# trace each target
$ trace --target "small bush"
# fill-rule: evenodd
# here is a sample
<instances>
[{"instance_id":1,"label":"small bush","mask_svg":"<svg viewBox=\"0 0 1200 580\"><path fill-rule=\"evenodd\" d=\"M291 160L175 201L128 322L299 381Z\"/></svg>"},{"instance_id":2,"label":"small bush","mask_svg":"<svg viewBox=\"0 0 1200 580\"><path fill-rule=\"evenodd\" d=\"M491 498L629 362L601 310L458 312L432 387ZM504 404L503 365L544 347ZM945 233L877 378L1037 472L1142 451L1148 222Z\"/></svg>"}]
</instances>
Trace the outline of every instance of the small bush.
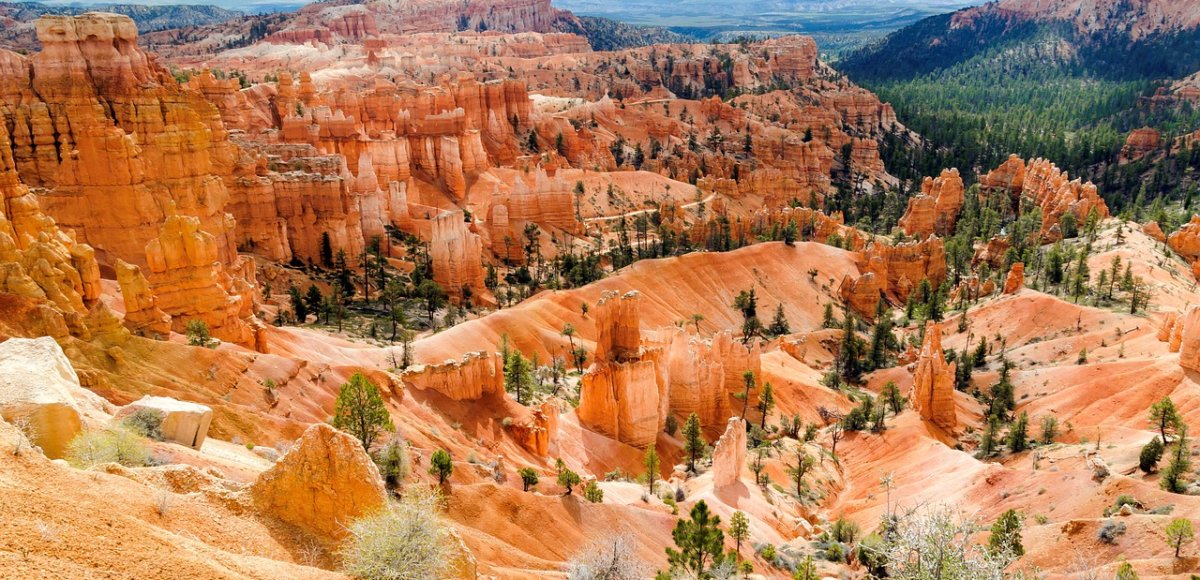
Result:
<instances>
[{"instance_id":1,"label":"small bush","mask_svg":"<svg viewBox=\"0 0 1200 580\"><path fill-rule=\"evenodd\" d=\"M349 536L341 551L343 573L365 580L400 580L448 577L456 559L450 529L437 514L438 495L429 493L408 493L403 499L380 511L354 521L348 528Z\"/></svg>"},{"instance_id":2,"label":"small bush","mask_svg":"<svg viewBox=\"0 0 1200 580\"><path fill-rule=\"evenodd\" d=\"M118 427L111 429L81 432L68 445L66 457L69 463L76 467L85 469L104 463L117 463L129 467L145 466L151 459L143 438L127 429Z\"/></svg>"},{"instance_id":3,"label":"small bush","mask_svg":"<svg viewBox=\"0 0 1200 580\"><path fill-rule=\"evenodd\" d=\"M1124 522L1107 519L1100 527L1097 531L1097 536L1100 541L1109 544L1115 544L1118 537L1124 534L1126 530L1126 526Z\"/></svg>"},{"instance_id":4,"label":"small bush","mask_svg":"<svg viewBox=\"0 0 1200 580\"><path fill-rule=\"evenodd\" d=\"M189 345L210 348L216 347L215 341L212 339L208 325L202 320L198 319L193 319L186 322L185 332Z\"/></svg>"},{"instance_id":5,"label":"small bush","mask_svg":"<svg viewBox=\"0 0 1200 580\"><path fill-rule=\"evenodd\" d=\"M122 423L124 427L144 437L157 441L162 441L164 438L161 428L164 418L164 414L158 410L145 408L140 408L124 419Z\"/></svg>"},{"instance_id":6,"label":"small bush","mask_svg":"<svg viewBox=\"0 0 1200 580\"><path fill-rule=\"evenodd\" d=\"M604 492L598 485L594 479L588 482L584 489L584 495L587 500L592 503L599 503L603 502Z\"/></svg>"},{"instance_id":7,"label":"small bush","mask_svg":"<svg viewBox=\"0 0 1200 580\"><path fill-rule=\"evenodd\" d=\"M374 454L373 458L385 483L389 489L397 489L408 476L410 471L408 454L406 444L400 440L392 440Z\"/></svg>"}]
</instances>

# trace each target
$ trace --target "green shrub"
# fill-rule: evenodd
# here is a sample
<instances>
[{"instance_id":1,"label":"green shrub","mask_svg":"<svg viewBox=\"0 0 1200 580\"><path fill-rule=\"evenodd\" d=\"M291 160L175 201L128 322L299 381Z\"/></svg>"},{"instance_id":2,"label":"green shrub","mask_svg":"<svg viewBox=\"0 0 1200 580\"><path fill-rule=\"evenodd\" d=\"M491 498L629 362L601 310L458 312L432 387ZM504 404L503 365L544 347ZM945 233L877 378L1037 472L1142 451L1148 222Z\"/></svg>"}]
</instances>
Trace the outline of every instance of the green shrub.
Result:
<instances>
[{"instance_id":1,"label":"green shrub","mask_svg":"<svg viewBox=\"0 0 1200 580\"><path fill-rule=\"evenodd\" d=\"M354 521L348 526L349 537L341 549L342 571L350 576L365 580L402 580L446 577L450 575L455 556L450 529L437 514L438 495L427 493L409 493L401 500L382 510Z\"/></svg>"},{"instance_id":2,"label":"green shrub","mask_svg":"<svg viewBox=\"0 0 1200 580\"><path fill-rule=\"evenodd\" d=\"M126 428L118 427L110 429L83 432L76 436L68 445L66 458L71 465L84 469L105 463L116 463L129 467L145 466L151 460L144 438Z\"/></svg>"},{"instance_id":3,"label":"green shrub","mask_svg":"<svg viewBox=\"0 0 1200 580\"><path fill-rule=\"evenodd\" d=\"M132 431L142 436L153 440L160 441L164 439L161 428L164 418L164 414L160 411L154 409L140 408L135 411L122 421L123 426Z\"/></svg>"}]
</instances>

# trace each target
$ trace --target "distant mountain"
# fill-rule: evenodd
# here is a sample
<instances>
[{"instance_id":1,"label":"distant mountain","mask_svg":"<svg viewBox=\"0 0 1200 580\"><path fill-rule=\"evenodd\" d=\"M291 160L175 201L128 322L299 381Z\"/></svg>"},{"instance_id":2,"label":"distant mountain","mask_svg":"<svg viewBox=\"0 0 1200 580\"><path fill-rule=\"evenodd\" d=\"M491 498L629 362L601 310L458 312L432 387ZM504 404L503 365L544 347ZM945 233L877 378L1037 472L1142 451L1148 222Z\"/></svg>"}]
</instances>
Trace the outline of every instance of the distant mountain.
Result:
<instances>
[{"instance_id":1,"label":"distant mountain","mask_svg":"<svg viewBox=\"0 0 1200 580\"><path fill-rule=\"evenodd\" d=\"M674 32L662 27L632 25L607 18L590 16L581 16L576 19L562 20L562 24L556 27L562 32L571 32L586 37L594 50L606 51L658 44L666 44L696 42L695 38Z\"/></svg>"},{"instance_id":2,"label":"distant mountain","mask_svg":"<svg viewBox=\"0 0 1200 580\"><path fill-rule=\"evenodd\" d=\"M658 26L705 40L716 38L727 39L739 36L775 36L800 33L818 37L842 35L836 42L846 44L844 35L866 33L872 38L878 36L878 31L891 31L933 14L943 13L974 4L977 0L685 0L668 2L661 0L556 0L555 5L570 10L580 16L598 16L638 25Z\"/></svg>"},{"instance_id":3,"label":"distant mountain","mask_svg":"<svg viewBox=\"0 0 1200 580\"><path fill-rule=\"evenodd\" d=\"M844 59L838 68L856 78L876 81L905 79L947 69L990 54L1012 66L1010 47L1019 47L1020 53L1034 58L1038 64L1053 64L1109 78L1180 78L1200 69L1200 2L1167 0L1003 0L921 20Z\"/></svg>"},{"instance_id":4,"label":"distant mountain","mask_svg":"<svg viewBox=\"0 0 1200 580\"><path fill-rule=\"evenodd\" d=\"M51 4L32 2L16 2L12 3L0 3L0 47L29 50L36 46L33 21L43 15L52 14L72 15L92 11L101 11L126 15L133 19L139 30L147 32L218 23L242 17L244 13L209 5L154 5L132 4Z\"/></svg>"}]
</instances>

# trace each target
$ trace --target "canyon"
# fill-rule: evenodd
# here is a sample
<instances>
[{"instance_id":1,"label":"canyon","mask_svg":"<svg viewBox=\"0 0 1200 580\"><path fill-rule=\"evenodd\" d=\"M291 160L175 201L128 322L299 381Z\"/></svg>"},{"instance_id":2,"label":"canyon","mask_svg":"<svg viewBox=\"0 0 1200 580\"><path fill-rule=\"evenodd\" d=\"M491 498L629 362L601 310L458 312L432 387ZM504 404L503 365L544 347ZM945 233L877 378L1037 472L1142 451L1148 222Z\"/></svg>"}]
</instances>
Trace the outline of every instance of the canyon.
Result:
<instances>
[{"instance_id":1,"label":"canyon","mask_svg":"<svg viewBox=\"0 0 1200 580\"><path fill-rule=\"evenodd\" d=\"M1138 471L1139 450L1157 435L1146 413L1165 397L1174 401L1181 425L1198 421L1200 216L1176 229L1126 221L1094 182L1069 175L1050 160L1015 156L978 174L950 168L905 183L888 171L894 143L921 143L889 106L824 63L812 38L791 36L724 44L669 44L599 51L572 30L578 19L546 1L374 1L313 3L296 12L141 35L129 17L103 13L37 19L38 51L0 55L0 493L0 577L30 570L61 575L341 578L365 520L411 504L410 492L436 492L447 576L532 578L562 575L591 547L623 534L645 570L669 569L674 527L702 503L726 525L737 513L751 522L738 557L764 578L786 578L811 555L817 576L863 577L871 564L859 556L830 557L831 544L855 554L884 520L935 502L955 506L986 524L1010 509L1022 511L1025 552L1008 560L1009 569L1072 574L1068 550L1094 554L1096 573L1110 574L1125 561L1148 577L1190 572L1196 558L1177 558L1159 537L1168 517L1151 508L1171 504L1177 518L1200 514L1197 496L1162 488L1162 471ZM147 459L80 462L88 435L119 433L157 413L160 431L138 439ZM1057 428L995 452L982 433L1019 417ZM1095 534L1122 493L1138 498L1117 552ZM367 439L344 416L355 386L366 385L378 432ZM887 199L890 221L858 220L837 209L848 197L857 204ZM1140 132L1123 153L1131 162L1162 144ZM830 537L849 522L866 532L857 541ZM120 551L87 539L119 533Z\"/></svg>"}]
</instances>

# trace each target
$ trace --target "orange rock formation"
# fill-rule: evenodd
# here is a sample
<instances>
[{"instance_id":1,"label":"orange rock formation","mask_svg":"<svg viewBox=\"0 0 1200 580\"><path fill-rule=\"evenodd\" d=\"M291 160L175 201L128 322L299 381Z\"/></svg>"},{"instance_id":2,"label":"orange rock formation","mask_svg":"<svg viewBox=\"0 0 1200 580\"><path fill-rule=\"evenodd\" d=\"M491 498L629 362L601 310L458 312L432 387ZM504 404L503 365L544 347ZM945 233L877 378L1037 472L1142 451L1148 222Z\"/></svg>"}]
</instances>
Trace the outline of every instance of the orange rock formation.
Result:
<instances>
[{"instance_id":1,"label":"orange rock formation","mask_svg":"<svg viewBox=\"0 0 1200 580\"><path fill-rule=\"evenodd\" d=\"M716 490L738 482L741 471L745 462L747 442L746 438L747 424L744 418L735 417L729 420L723 434L715 443L712 460L713 484Z\"/></svg>"},{"instance_id":2,"label":"orange rock formation","mask_svg":"<svg viewBox=\"0 0 1200 580\"><path fill-rule=\"evenodd\" d=\"M264 513L297 527L326 541L332 541L345 537L348 525L353 519L372 512L384 506L387 498L383 482L373 461L354 438L325 424L318 423L307 429L291 450L269 469L261 474L250 489L255 506Z\"/></svg>"},{"instance_id":3,"label":"orange rock formation","mask_svg":"<svg viewBox=\"0 0 1200 580\"><path fill-rule=\"evenodd\" d=\"M1005 294L1013 294L1019 291L1024 285L1024 264L1021 262L1015 262L1012 265L1006 277L1003 292Z\"/></svg>"},{"instance_id":4,"label":"orange rock formation","mask_svg":"<svg viewBox=\"0 0 1200 580\"><path fill-rule=\"evenodd\" d=\"M924 237L933 234L944 236L952 233L956 220L964 202L963 198L964 186L957 169L944 170L938 178L926 177L923 182L921 194L910 198L905 213L898 223L907 235Z\"/></svg>"},{"instance_id":5,"label":"orange rock formation","mask_svg":"<svg viewBox=\"0 0 1200 580\"><path fill-rule=\"evenodd\" d=\"M941 325L935 322L929 322L926 326L925 339L913 372L913 384L911 398L913 406L923 419L949 431L955 430L957 424L954 400L954 386L956 365L945 360L941 344Z\"/></svg>"}]
</instances>

